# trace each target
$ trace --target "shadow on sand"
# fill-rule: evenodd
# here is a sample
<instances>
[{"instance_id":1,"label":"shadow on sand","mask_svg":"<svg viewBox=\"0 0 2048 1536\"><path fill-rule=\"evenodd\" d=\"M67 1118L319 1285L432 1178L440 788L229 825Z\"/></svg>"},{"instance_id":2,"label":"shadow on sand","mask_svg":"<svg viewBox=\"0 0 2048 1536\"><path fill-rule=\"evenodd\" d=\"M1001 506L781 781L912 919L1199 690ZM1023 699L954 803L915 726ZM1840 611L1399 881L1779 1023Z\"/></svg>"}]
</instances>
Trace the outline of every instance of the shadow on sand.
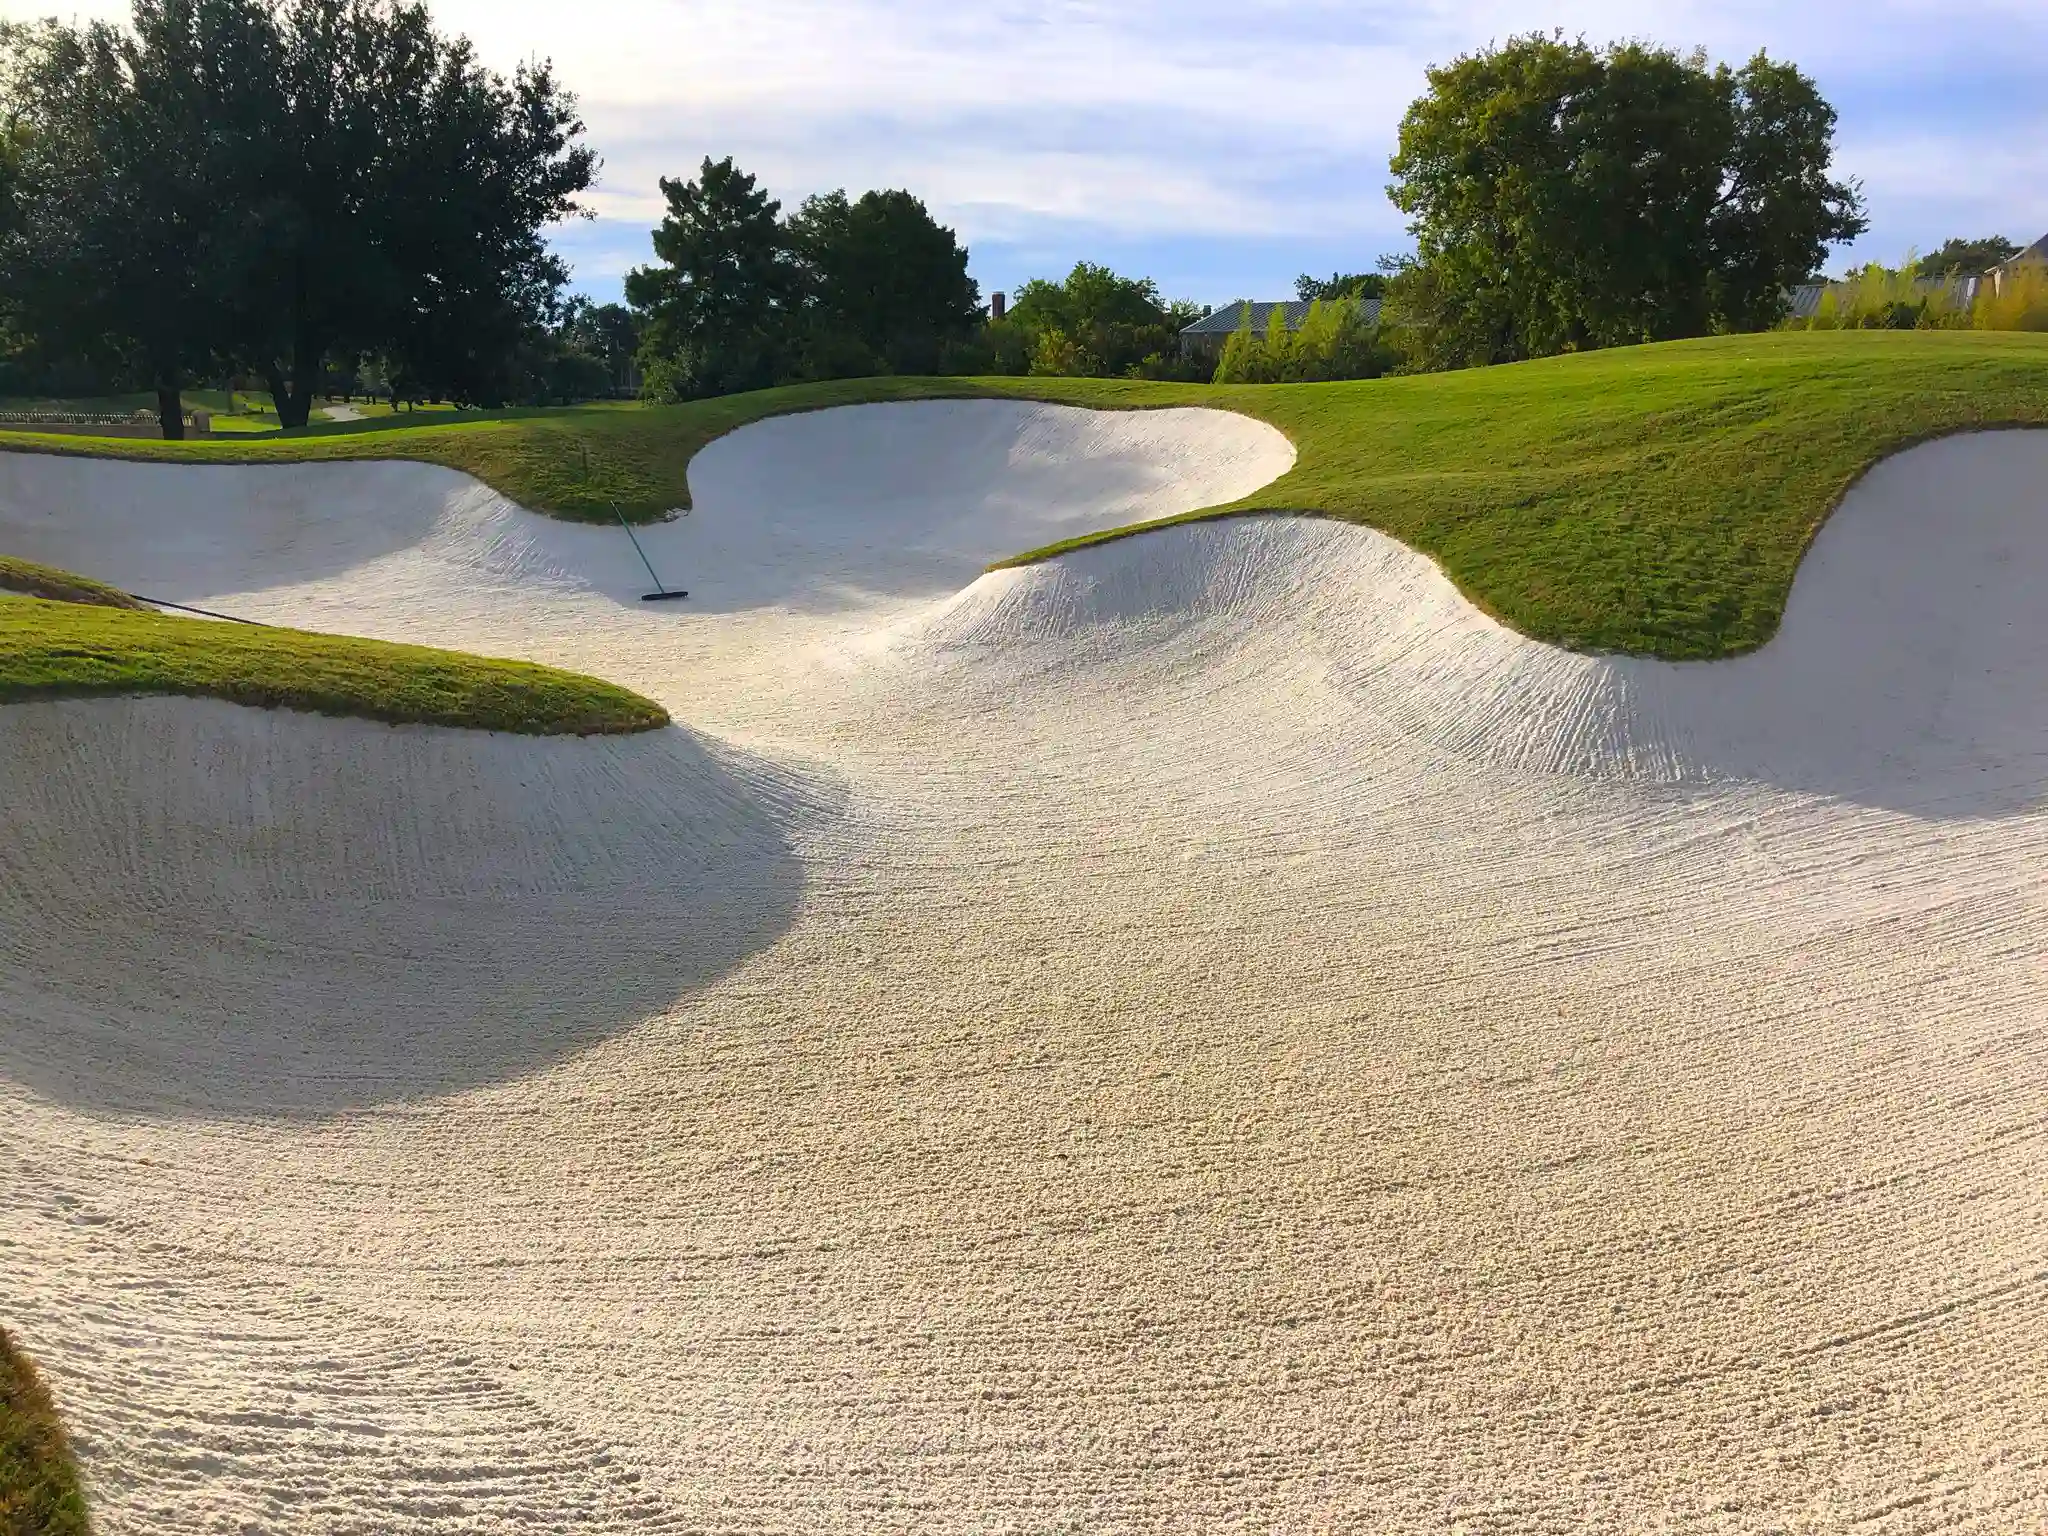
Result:
<instances>
[{"instance_id":1,"label":"shadow on sand","mask_svg":"<svg viewBox=\"0 0 2048 1536\"><path fill-rule=\"evenodd\" d=\"M13 706L0 711L0 781L39 786L0 835L0 1074L45 1098L90 1111L192 1117L320 1116L442 1095L531 1073L660 1013L772 945L793 923L805 880L788 838L794 820L833 815L832 793L675 728L628 740L532 742L465 732L416 732L246 711L259 725L230 720L235 707L177 699Z\"/></svg>"}]
</instances>

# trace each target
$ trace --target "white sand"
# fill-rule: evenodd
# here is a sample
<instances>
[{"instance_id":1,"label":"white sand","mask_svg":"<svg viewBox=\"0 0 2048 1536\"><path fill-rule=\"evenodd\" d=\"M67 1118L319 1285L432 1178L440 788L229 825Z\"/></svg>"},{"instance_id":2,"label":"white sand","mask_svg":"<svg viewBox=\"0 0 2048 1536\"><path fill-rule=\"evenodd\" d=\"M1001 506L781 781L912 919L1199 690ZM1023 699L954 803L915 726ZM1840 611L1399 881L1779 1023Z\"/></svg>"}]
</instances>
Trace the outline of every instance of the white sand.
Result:
<instances>
[{"instance_id":1,"label":"white sand","mask_svg":"<svg viewBox=\"0 0 2048 1536\"><path fill-rule=\"evenodd\" d=\"M0 458L0 549L251 616L533 656L612 675L667 701L688 727L619 742L531 742L145 699L0 709L0 1314L38 1349L80 1434L105 1531L2036 1531L2048 1515L2048 613L2048 433L1953 438L1883 465L1850 497L1803 566L1780 639L1750 659L1696 667L1565 655L1501 631L1414 554L1363 529L1272 517L1185 526L976 579L986 560L1076 531L1248 495L1292 457L1259 425L1192 412L1127 417L977 403L858 408L747 428L699 459L695 514L653 532L649 550L688 603L650 606L623 535L534 519L460 477L405 465L223 472Z\"/></svg>"}]
</instances>

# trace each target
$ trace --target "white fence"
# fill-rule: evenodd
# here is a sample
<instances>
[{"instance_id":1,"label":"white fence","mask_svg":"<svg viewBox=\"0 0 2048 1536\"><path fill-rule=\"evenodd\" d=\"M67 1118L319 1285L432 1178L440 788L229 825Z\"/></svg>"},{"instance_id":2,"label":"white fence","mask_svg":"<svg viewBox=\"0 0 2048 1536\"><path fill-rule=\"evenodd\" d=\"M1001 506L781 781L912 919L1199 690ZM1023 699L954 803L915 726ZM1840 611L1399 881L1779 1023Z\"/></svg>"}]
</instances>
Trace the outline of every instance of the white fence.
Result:
<instances>
[{"instance_id":1,"label":"white fence","mask_svg":"<svg viewBox=\"0 0 2048 1536\"><path fill-rule=\"evenodd\" d=\"M159 417L154 410L145 408L130 412L20 411L0 411L0 425L56 425L79 426L108 425L157 425ZM200 408L186 410L183 414L186 426L204 429L210 422L211 412Z\"/></svg>"}]
</instances>

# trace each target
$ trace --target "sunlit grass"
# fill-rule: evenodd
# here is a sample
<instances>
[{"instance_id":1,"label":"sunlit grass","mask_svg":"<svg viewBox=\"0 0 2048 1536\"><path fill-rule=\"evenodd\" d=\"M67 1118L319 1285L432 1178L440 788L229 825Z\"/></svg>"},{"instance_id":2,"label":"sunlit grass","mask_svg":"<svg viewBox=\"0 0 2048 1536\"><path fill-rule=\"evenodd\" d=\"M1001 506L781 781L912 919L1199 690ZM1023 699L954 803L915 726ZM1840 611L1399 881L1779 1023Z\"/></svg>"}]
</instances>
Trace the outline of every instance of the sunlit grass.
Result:
<instances>
[{"instance_id":1,"label":"sunlit grass","mask_svg":"<svg viewBox=\"0 0 2048 1536\"><path fill-rule=\"evenodd\" d=\"M90 604L118 608L142 609L147 606L121 590L71 572L0 554L0 591L44 598L56 601Z\"/></svg>"},{"instance_id":2,"label":"sunlit grass","mask_svg":"<svg viewBox=\"0 0 2048 1536\"><path fill-rule=\"evenodd\" d=\"M89 1522L76 1467L54 1404L30 1361L7 1331L0 1328L0 1532L10 1536L87 1536Z\"/></svg>"},{"instance_id":3,"label":"sunlit grass","mask_svg":"<svg viewBox=\"0 0 2048 1536\"><path fill-rule=\"evenodd\" d=\"M653 729L669 723L661 707L615 684L533 664L379 641L205 620L0 592L0 703L62 697L163 694L215 697L250 706L286 708L389 722L452 726L532 734L613 734Z\"/></svg>"}]
</instances>

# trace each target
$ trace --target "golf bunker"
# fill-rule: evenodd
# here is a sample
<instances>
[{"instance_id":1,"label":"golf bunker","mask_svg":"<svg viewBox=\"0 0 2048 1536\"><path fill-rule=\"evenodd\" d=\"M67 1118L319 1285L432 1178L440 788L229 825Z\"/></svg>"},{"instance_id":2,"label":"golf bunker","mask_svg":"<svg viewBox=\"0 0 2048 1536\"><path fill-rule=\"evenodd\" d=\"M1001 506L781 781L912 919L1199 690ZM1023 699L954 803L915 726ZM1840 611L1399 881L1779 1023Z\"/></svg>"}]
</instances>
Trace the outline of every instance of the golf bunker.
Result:
<instances>
[{"instance_id":1,"label":"golf bunker","mask_svg":"<svg viewBox=\"0 0 2048 1536\"><path fill-rule=\"evenodd\" d=\"M963 402L845 408L747 426L699 455L690 515L640 532L656 570L690 599L657 605L624 533L536 518L456 473L406 464L211 469L0 457L0 548L162 598L270 621L524 657L616 679L664 703L680 725L635 738L536 740L145 698L0 707L1 1309L34 1345L80 1444L102 1531L1185 1530L2028 1529L2048 1518L2048 1140L2048 895L2048 433L1983 433L1915 447L1866 476L1815 540L1773 643L1736 661L1684 665L1562 652L1503 630L1405 546L1353 525L1265 515L1177 525L985 575L986 563L1063 538L1249 497L1293 462L1277 432L1236 416Z\"/></svg>"}]
</instances>

